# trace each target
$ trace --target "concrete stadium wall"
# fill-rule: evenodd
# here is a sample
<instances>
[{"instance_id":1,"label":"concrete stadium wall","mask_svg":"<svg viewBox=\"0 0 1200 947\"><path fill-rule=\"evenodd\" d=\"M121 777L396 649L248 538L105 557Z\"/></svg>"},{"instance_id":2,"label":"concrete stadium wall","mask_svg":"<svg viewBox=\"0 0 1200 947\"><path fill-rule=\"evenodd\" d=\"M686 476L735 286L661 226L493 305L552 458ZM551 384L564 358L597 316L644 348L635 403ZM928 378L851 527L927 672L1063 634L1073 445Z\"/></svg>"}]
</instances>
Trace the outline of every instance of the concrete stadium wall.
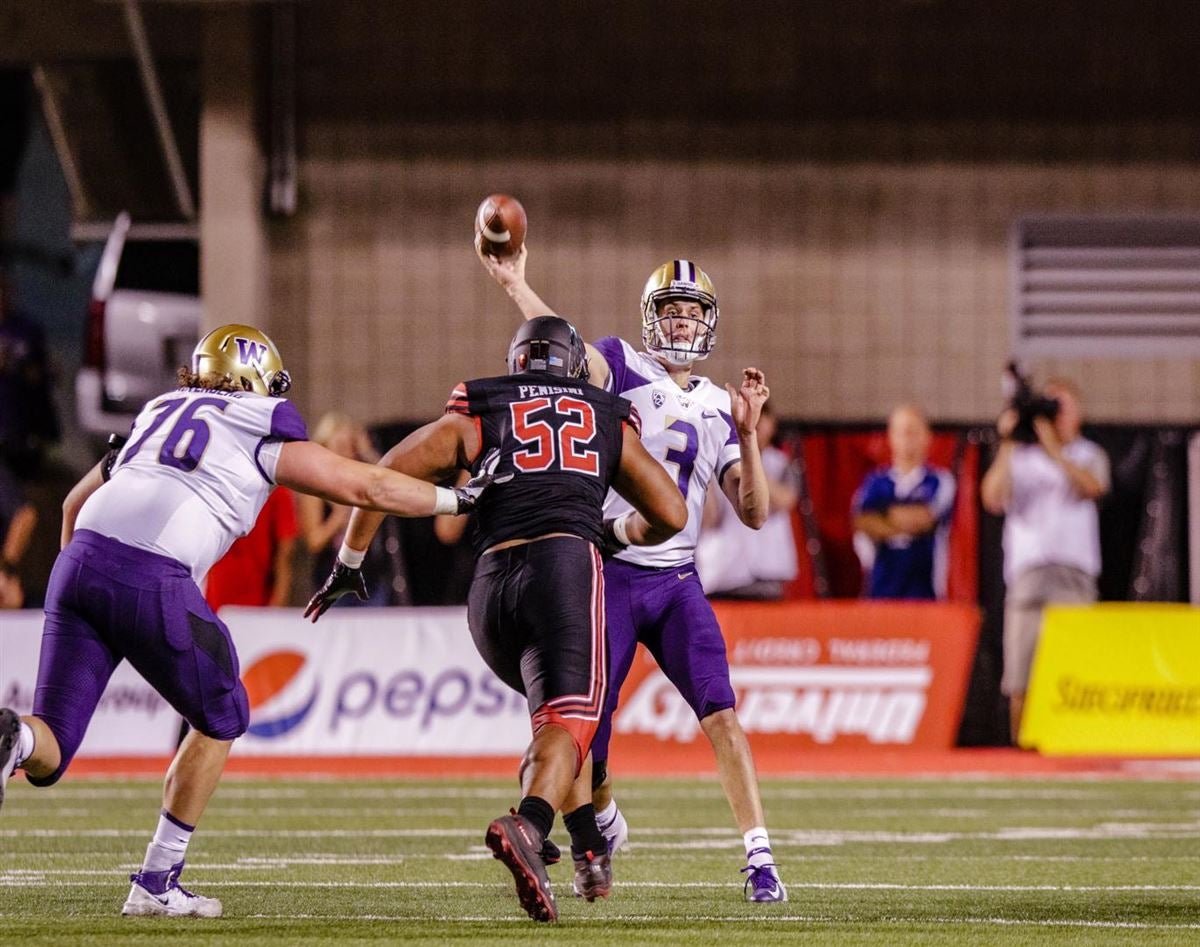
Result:
<instances>
[{"instance_id":1,"label":"concrete stadium wall","mask_svg":"<svg viewBox=\"0 0 1200 947\"><path fill-rule=\"evenodd\" d=\"M371 421L436 414L453 385L463 378L497 372L519 315L474 259L471 243L474 206L493 190L517 194L530 214L530 282L556 310L578 322L589 338L614 332L636 342L639 329L638 297L647 274L663 260L687 255L707 270L718 287L722 309L718 349L703 369L718 381L733 379L744 364L765 369L780 414L805 419L875 419L901 399L917 398L937 419L977 421L995 416L1000 402L998 375L1009 349L1008 232L1016 216L1046 212L1200 212L1200 164L1181 162L1090 163L1015 161L745 161L645 159L639 145L652 131L628 128L391 127L331 122L308 129L308 153L301 166L302 210L272 234L271 325L285 351L306 353L295 373L309 409L335 405ZM1038 373L1066 373L1082 383L1090 415L1097 420L1193 421L1200 416L1200 365L1185 359L1062 359L1034 364ZM603 158L556 157L555 134L605 138ZM545 139L547 157L503 157L518 138L523 152ZM681 143L710 129L679 127ZM744 129L745 134L772 135L765 127ZM919 127L891 133L920 137Z\"/></svg>"}]
</instances>

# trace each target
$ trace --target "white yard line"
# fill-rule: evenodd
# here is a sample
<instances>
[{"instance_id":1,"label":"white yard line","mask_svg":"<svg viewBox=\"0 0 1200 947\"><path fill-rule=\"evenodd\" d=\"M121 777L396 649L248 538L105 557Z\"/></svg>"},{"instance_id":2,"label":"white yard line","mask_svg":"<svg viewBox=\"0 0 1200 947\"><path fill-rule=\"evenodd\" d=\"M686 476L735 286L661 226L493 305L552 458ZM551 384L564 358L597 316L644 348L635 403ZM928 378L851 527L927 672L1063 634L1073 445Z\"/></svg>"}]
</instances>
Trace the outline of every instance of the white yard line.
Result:
<instances>
[{"instance_id":1,"label":"white yard line","mask_svg":"<svg viewBox=\"0 0 1200 947\"><path fill-rule=\"evenodd\" d=\"M1126 921L1102 921L1087 919L1046 919L987 917L942 917L896 916L860 918L853 916L832 916L772 914L724 915L641 915L609 914L566 918L572 924L607 924L626 922L648 923L669 928L679 923L778 924L804 924L823 925L833 928L843 925L860 926L865 923L961 927L1003 927L1007 926L1133 930L1200 931L1200 923L1165 923ZM259 913L240 917L225 916L221 924L226 925L243 920L321 920L345 922L392 923L432 922L453 924L470 923L507 923L529 925L530 921L525 916L389 914L271 914ZM73 914L71 919L111 919L114 913ZM0 913L0 919L20 919L26 916Z\"/></svg>"},{"instance_id":2,"label":"white yard line","mask_svg":"<svg viewBox=\"0 0 1200 947\"><path fill-rule=\"evenodd\" d=\"M1144 840L1176 841L1200 838L1200 821L1181 822L1105 822L1091 827L1015 826L984 832L897 832L830 829L798 830L772 829L774 847L803 846L837 846L849 843L934 844L963 841L1071 841ZM474 840L478 833L472 829L403 828L287 830L264 828L204 829L207 838L421 838ZM640 829L640 837L684 838L689 840L673 842L635 842L639 849L701 850L727 848L741 841L731 829L698 828ZM74 838L91 837L114 838L145 836L146 829L79 828L75 829L24 828L20 829L0 829L0 838Z\"/></svg>"},{"instance_id":3,"label":"white yard line","mask_svg":"<svg viewBox=\"0 0 1200 947\"><path fill-rule=\"evenodd\" d=\"M1187 892L1200 891L1200 885L1013 885L925 884L906 884L882 882L822 883L789 883L791 889L816 890L955 892L1044 892L1048 893ZM266 887L324 889L482 889L509 888L508 883L467 881L372 881L276 880L250 881L198 878L206 870L204 866L190 866L189 876L194 884L206 887ZM62 876L89 876L112 877L116 872L97 870L31 871L0 873L0 883L27 886L42 884ZM742 883L626 881L617 883L620 888L684 890L728 888L741 889ZM54 881L55 886L92 887L93 883L82 881ZM227 870L229 866L210 866L207 870Z\"/></svg>"}]
</instances>

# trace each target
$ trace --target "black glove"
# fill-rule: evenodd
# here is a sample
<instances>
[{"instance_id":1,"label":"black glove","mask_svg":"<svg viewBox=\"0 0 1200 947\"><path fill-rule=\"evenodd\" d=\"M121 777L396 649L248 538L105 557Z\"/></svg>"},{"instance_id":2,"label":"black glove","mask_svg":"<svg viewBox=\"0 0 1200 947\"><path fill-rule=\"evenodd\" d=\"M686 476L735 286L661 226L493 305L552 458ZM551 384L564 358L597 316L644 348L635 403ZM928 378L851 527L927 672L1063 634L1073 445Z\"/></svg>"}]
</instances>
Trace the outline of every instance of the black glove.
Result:
<instances>
[{"instance_id":1,"label":"black glove","mask_svg":"<svg viewBox=\"0 0 1200 947\"><path fill-rule=\"evenodd\" d=\"M302 617L308 618L311 613L314 624L340 597L353 593L361 600L366 600L368 596L367 587L361 569L348 566L337 560L330 574L323 585L311 598Z\"/></svg>"},{"instance_id":2,"label":"black glove","mask_svg":"<svg viewBox=\"0 0 1200 947\"><path fill-rule=\"evenodd\" d=\"M459 503L455 515L465 514L473 510L479 498L487 488L494 484L501 484L510 481L515 475L511 472L497 476L494 472L500 458L499 449L493 449L481 464L479 473L462 486L451 488Z\"/></svg>"},{"instance_id":3,"label":"black glove","mask_svg":"<svg viewBox=\"0 0 1200 947\"><path fill-rule=\"evenodd\" d=\"M112 432L107 439L107 445L109 449L102 459L101 475L105 483L110 479L120 451L128 441L127 437Z\"/></svg>"}]
</instances>

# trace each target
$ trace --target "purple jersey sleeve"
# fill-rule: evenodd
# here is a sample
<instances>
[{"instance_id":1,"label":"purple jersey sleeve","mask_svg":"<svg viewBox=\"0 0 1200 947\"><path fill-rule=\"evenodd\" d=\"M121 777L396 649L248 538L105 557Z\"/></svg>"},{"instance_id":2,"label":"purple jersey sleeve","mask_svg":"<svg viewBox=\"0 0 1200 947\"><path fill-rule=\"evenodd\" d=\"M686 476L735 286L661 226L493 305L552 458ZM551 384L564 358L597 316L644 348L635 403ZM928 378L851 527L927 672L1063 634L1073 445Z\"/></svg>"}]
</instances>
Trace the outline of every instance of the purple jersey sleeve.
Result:
<instances>
[{"instance_id":1,"label":"purple jersey sleeve","mask_svg":"<svg viewBox=\"0 0 1200 947\"><path fill-rule=\"evenodd\" d=\"M284 400L278 403L274 409L271 418L270 430L268 436L273 439L284 441L299 441L308 440L306 424L296 408L291 402Z\"/></svg>"},{"instance_id":2,"label":"purple jersey sleeve","mask_svg":"<svg viewBox=\"0 0 1200 947\"><path fill-rule=\"evenodd\" d=\"M618 395L631 387L628 383L628 369L625 357L624 348L620 339L614 336L608 336L600 339L593 343L593 347L603 356L610 369L610 376L607 390Z\"/></svg>"}]
</instances>

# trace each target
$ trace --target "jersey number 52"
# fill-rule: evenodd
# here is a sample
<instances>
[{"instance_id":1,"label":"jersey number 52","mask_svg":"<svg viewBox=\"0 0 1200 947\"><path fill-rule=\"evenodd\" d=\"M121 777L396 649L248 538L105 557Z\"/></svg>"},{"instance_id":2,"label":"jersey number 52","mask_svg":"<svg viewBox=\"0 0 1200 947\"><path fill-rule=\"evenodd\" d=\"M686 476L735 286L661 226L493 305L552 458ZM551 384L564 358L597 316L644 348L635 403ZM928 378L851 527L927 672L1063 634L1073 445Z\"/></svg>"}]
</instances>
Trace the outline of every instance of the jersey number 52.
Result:
<instances>
[{"instance_id":1,"label":"jersey number 52","mask_svg":"<svg viewBox=\"0 0 1200 947\"><path fill-rule=\"evenodd\" d=\"M526 448L513 453L513 462L520 471L528 473L553 469L599 476L599 451L583 449L594 438L596 431L594 409L589 402L567 395L555 397L539 397L510 404L513 436Z\"/></svg>"}]
</instances>

